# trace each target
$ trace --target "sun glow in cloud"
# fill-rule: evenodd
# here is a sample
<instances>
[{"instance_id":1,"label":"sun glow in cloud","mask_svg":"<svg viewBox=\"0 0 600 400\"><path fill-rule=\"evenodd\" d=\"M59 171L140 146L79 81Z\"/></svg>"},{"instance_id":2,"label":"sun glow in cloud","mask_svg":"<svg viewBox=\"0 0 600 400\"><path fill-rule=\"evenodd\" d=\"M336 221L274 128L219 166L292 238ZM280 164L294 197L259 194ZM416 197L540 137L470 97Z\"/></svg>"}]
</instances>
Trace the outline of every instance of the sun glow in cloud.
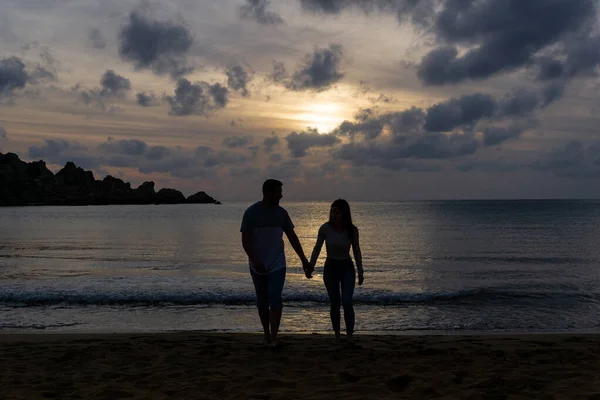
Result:
<instances>
[{"instance_id":1,"label":"sun glow in cloud","mask_svg":"<svg viewBox=\"0 0 600 400\"><path fill-rule=\"evenodd\" d=\"M327 133L335 128L346 119L344 109L341 105L334 103L318 103L314 104L308 104L307 106L302 108L302 112L294 116L294 119L300 122L303 127L309 127L317 129L321 133Z\"/></svg>"}]
</instances>

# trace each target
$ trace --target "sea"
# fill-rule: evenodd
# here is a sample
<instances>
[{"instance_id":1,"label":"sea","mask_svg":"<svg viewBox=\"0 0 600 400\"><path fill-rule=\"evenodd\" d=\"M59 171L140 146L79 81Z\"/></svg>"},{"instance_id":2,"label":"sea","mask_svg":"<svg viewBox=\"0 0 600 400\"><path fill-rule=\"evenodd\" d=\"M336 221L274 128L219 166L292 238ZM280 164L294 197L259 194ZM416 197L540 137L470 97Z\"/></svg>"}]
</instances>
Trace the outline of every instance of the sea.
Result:
<instances>
[{"instance_id":1,"label":"sea","mask_svg":"<svg viewBox=\"0 0 600 400\"><path fill-rule=\"evenodd\" d=\"M561 332L600 331L600 200L515 200L511 201L445 201L351 202L354 222L359 227L365 274L365 283L354 290L357 333L412 333ZM257 332L261 329L254 303L254 293L239 230L242 214L251 203L126 206L34 207L0 208L0 333L31 332L148 332L181 331ZM283 332L310 333L330 331L329 307L322 277L322 268L326 255L324 247L313 278L306 280L298 257L286 240L288 267L284 293ZM311 254L319 226L327 220L331 202L281 202L289 212L307 257Z\"/></svg>"}]
</instances>

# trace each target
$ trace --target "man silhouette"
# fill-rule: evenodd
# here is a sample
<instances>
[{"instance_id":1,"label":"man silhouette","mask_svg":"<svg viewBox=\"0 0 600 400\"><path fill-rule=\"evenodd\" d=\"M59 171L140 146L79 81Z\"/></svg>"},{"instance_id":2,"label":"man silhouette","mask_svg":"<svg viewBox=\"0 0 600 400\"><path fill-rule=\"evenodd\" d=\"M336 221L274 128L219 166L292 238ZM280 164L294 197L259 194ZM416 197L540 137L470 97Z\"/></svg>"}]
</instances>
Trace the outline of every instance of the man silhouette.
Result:
<instances>
[{"instance_id":1,"label":"man silhouette","mask_svg":"<svg viewBox=\"0 0 600 400\"><path fill-rule=\"evenodd\" d=\"M244 213L241 225L242 241L243 248L248 256L251 276L255 287L258 311L264 332L264 343L272 347L278 347L278 334L283 307L281 297L286 275L286 261L283 238L283 232L300 258L306 277L310 279L314 269L306 258L299 240L294 230L294 226L287 212L279 203L282 196L282 182L272 179L268 179L262 185L263 199L250 206Z\"/></svg>"}]
</instances>

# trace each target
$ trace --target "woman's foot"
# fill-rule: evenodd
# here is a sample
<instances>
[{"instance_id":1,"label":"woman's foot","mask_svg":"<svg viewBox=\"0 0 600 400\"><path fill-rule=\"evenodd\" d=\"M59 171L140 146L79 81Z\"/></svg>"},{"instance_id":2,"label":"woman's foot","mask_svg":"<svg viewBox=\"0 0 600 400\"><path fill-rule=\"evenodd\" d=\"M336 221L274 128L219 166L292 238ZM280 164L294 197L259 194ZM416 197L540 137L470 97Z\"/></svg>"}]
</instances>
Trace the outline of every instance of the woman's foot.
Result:
<instances>
[{"instance_id":1,"label":"woman's foot","mask_svg":"<svg viewBox=\"0 0 600 400\"><path fill-rule=\"evenodd\" d=\"M348 334L346 337L346 346L352 348L356 347L356 343L354 338L352 334Z\"/></svg>"}]
</instances>

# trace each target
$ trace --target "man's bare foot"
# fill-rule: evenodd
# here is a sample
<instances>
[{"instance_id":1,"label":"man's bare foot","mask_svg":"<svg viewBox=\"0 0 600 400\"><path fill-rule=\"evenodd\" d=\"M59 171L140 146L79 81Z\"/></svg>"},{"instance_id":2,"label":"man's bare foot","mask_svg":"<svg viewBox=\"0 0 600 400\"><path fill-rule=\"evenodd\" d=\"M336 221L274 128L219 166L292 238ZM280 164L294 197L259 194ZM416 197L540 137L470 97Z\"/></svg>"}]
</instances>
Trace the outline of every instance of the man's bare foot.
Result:
<instances>
[{"instance_id":1,"label":"man's bare foot","mask_svg":"<svg viewBox=\"0 0 600 400\"><path fill-rule=\"evenodd\" d=\"M265 346L269 346L271 341L270 338L270 333L265 333L263 338L261 342L261 345Z\"/></svg>"}]
</instances>

